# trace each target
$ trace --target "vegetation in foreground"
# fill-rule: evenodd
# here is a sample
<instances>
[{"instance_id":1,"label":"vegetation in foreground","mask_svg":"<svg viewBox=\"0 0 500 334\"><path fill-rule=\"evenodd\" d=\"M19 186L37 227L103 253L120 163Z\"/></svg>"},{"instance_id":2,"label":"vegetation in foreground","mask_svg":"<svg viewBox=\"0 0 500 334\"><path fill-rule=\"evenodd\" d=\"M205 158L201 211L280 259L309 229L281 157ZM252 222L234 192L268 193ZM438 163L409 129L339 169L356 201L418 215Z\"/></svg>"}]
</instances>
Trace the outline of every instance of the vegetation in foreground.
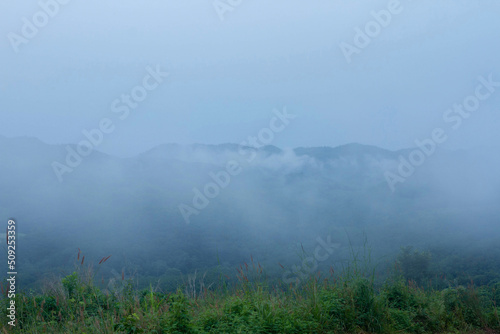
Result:
<instances>
[{"instance_id":1,"label":"vegetation in foreground","mask_svg":"<svg viewBox=\"0 0 500 334\"><path fill-rule=\"evenodd\" d=\"M252 262L238 268L239 284L230 287L222 282L217 288L205 287L202 279L197 281L195 276L189 279L183 290L179 289L174 293L161 293L152 287L144 290L134 290L131 281L122 280L113 291L99 289L92 266L83 267L83 259L75 272L45 290L43 294L23 293L16 294L16 324L14 328L8 325L6 312L8 299L3 296L1 302L2 313L0 322L4 333L241 333L500 333L500 282L490 286L477 287L473 285L449 287L444 289L422 288L414 281L408 281L401 276L396 276L380 285L375 283L373 275L355 265L344 269L341 275L334 275L332 268L330 278L312 276L307 283L297 286L271 286L265 281L262 267ZM99 264L106 262L104 257Z\"/></svg>"}]
</instances>

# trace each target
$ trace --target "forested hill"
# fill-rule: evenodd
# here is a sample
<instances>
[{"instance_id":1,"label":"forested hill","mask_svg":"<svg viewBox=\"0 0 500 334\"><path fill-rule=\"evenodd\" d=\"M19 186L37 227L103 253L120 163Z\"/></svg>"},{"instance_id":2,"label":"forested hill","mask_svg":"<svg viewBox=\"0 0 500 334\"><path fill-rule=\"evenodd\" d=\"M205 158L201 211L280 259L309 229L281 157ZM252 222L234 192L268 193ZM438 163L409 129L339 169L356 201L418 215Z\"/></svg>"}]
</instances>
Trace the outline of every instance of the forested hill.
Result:
<instances>
[{"instance_id":1,"label":"forested hill","mask_svg":"<svg viewBox=\"0 0 500 334\"><path fill-rule=\"evenodd\" d=\"M19 244L18 256L20 279L27 287L45 277L69 271L78 248L84 250L89 260L113 254L102 274L111 276L111 271L124 269L146 280L160 278L165 282L197 270L208 270L217 266L229 272L252 255L268 267L269 274L280 279L282 272L277 263L290 266L301 262L296 250L302 246L306 252L313 252L319 238L329 239L341 245L328 260L318 264L320 268L340 263L349 257L350 248L358 246L366 238L376 260L390 262L402 246L410 245L434 252L434 261L441 261L441 270L453 270L450 259L476 259L460 270L478 275L483 269L493 273L499 262L488 255L499 254L500 193L499 150L485 149L450 151L437 147L431 152L430 147L391 151L367 145L351 144L335 147L317 147L286 149L269 146L254 148L232 144L214 145L161 145L132 158L117 158L95 150L90 153L75 145L49 145L33 138L0 138L0 211L3 221L13 216L18 220ZM487 274L484 280L491 280L494 274ZM0 238L3 247L5 238Z\"/></svg>"}]
</instances>

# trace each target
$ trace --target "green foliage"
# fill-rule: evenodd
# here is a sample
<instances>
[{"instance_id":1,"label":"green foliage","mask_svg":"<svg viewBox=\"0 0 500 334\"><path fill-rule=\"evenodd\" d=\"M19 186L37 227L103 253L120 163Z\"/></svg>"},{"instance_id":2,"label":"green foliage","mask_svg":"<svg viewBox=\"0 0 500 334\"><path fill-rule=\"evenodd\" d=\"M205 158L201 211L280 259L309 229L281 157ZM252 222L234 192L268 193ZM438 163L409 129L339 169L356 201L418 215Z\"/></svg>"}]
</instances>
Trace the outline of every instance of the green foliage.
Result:
<instances>
[{"instance_id":1,"label":"green foliage","mask_svg":"<svg viewBox=\"0 0 500 334\"><path fill-rule=\"evenodd\" d=\"M402 310L410 310L417 307L417 302L415 294L411 291L409 287L401 280L397 280L391 284L386 284L384 291L384 297L387 301L388 307L390 308Z\"/></svg>"},{"instance_id":2,"label":"green foliage","mask_svg":"<svg viewBox=\"0 0 500 334\"><path fill-rule=\"evenodd\" d=\"M404 277L408 280L413 280L419 284L423 283L429 276L429 270L431 257L429 252L421 252L417 250L413 250L411 246L401 247L401 252L398 257L397 260L398 265Z\"/></svg>"},{"instance_id":3,"label":"green foliage","mask_svg":"<svg viewBox=\"0 0 500 334\"><path fill-rule=\"evenodd\" d=\"M404 333L436 333L474 331L487 328L500 330L498 299L498 283L488 287L477 288L472 285L451 287L442 290L424 289L402 277L379 286L374 283L373 277L366 277L358 271L358 267L348 268L349 273L319 283L317 278L313 277L298 288L287 289L279 285L266 287L262 282L247 281L243 284L230 287L224 285L197 298L190 298L179 289L173 294L154 291L152 287L146 290L122 290L121 294L101 292L90 280L82 280L77 271L61 279L61 289L49 291L42 295L19 293L16 298L18 324L13 333L158 333ZM5 319L8 299L2 297L0 301L1 315Z\"/></svg>"},{"instance_id":4,"label":"green foliage","mask_svg":"<svg viewBox=\"0 0 500 334\"><path fill-rule=\"evenodd\" d=\"M114 327L115 330L129 334L138 333L143 333L144 331L138 324L140 319L136 313L132 313L134 314L129 315L124 318L117 324Z\"/></svg>"},{"instance_id":5,"label":"green foliage","mask_svg":"<svg viewBox=\"0 0 500 334\"><path fill-rule=\"evenodd\" d=\"M453 315L453 319L449 319L449 321L456 321L458 320L474 326L483 326L486 322L483 313L483 309L476 289L468 288L461 286L458 287L445 289L442 293L445 307L448 314Z\"/></svg>"},{"instance_id":6,"label":"green foliage","mask_svg":"<svg viewBox=\"0 0 500 334\"><path fill-rule=\"evenodd\" d=\"M492 285L492 300L495 305L500 306L500 282L496 282L496 283Z\"/></svg>"},{"instance_id":7,"label":"green foliage","mask_svg":"<svg viewBox=\"0 0 500 334\"><path fill-rule=\"evenodd\" d=\"M77 288L80 287L79 280L79 278L77 272L74 272L70 275L69 275L62 279L62 284L65 289L67 293L69 298L72 298L77 292Z\"/></svg>"},{"instance_id":8,"label":"green foliage","mask_svg":"<svg viewBox=\"0 0 500 334\"><path fill-rule=\"evenodd\" d=\"M190 313L191 309L191 305L189 301L179 288L175 294L171 295L169 299L168 304L170 308L168 313L166 319L164 327L167 332L175 334L180 333L194 333L196 332L192 323L192 317Z\"/></svg>"}]
</instances>

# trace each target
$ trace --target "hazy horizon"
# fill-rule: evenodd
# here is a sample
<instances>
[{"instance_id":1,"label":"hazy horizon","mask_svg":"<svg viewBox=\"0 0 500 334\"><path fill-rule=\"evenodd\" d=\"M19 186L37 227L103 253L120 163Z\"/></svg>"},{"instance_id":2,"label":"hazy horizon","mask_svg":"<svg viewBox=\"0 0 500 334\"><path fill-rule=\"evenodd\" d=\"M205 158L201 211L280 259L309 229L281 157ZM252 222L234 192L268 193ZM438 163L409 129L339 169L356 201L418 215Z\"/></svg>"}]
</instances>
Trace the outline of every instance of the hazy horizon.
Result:
<instances>
[{"instance_id":1,"label":"hazy horizon","mask_svg":"<svg viewBox=\"0 0 500 334\"><path fill-rule=\"evenodd\" d=\"M211 332L311 332L376 332L359 322L387 324L377 332L435 332L470 326L497 328L500 299L500 49L500 0L372 0L273 0L159 0L141 1L0 0L0 220L0 260L9 278L8 292L29 292L18 301L32 315L16 314L26 332L59 332L53 328L84 328L87 332L124 331L165 332L189 330L187 315L199 318L195 327ZM0 297L2 312L14 318L7 298ZM191 309L191 300L207 305L206 313ZM253 277L243 277L254 263L259 272ZM180 290L189 292L175 300L169 293ZM291 304L291 309L282 308L280 298ZM484 302L486 308L480 317L476 312ZM480 291L491 291L488 303ZM227 320L227 331L216 324Z\"/></svg>"},{"instance_id":2,"label":"hazy horizon","mask_svg":"<svg viewBox=\"0 0 500 334\"><path fill-rule=\"evenodd\" d=\"M83 139L82 131L96 128L103 117L115 121L116 129L99 147L100 151L120 156L132 156L162 143L173 142L182 144L239 142L266 126L273 110L286 107L299 118L273 139L273 144L282 147L315 146L338 146L346 143L357 142L395 150L414 146L415 140L429 137L434 128L447 126L443 119L444 112L475 92L479 77L493 76L495 82L500 81L499 48L493 42L500 33L497 15L500 4L494 1L470 2L396 1L393 9L390 1L357 2L321 1L306 5L300 1L252 2L244 1L226 12L218 13L212 2L179 3L172 1L152 2L147 5L125 0L118 7L94 1L61 3L48 22L30 34L29 24L43 8L35 1L0 3L0 59L5 66L0 67L0 133L8 136L29 135L51 144L77 143ZM500 124L500 93L482 101L480 106L442 146L454 149L473 147L500 141L497 129ZM126 105L121 98L143 83L145 75L157 70L167 73L141 103ZM381 22L371 36L360 37L373 22ZM121 119L124 108L130 108L126 119ZM389 19L383 15L390 9L394 11Z\"/></svg>"}]
</instances>

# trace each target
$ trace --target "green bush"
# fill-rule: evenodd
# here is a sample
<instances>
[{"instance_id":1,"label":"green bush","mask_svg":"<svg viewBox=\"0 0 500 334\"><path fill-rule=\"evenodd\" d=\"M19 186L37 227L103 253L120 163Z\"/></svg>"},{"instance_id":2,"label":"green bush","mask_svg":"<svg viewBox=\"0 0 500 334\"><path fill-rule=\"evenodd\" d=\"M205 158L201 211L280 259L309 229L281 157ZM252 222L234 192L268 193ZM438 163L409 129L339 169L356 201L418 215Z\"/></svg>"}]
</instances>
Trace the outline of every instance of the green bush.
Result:
<instances>
[{"instance_id":1,"label":"green bush","mask_svg":"<svg viewBox=\"0 0 500 334\"><path fill-rule=\"evenodd\" d=\"M16 307L18 324L12 333L158 333L390 333L433 333L460 332L485 328L500 330L499 309L497 304L498 292L497 286L476 288L472 286L449 287L443 290L425 290L401 278L386 283L379 288L374 283L373 277L368 279L355 272L321 284L314 278L300 287L287 289L283 287L250 283L208 292L196 299L188 297L180 290L173 294L156 292L152 289L135 291L130 283L121 293L103 293L89 280L82 281L77 271L61 279L63 290L54 289L42 295L35 295L19 292L16 297ZM1 298L0 303L2 316L5 320L8 298ZM2 324L4 331L9 330Z\"/></svg>"},{"instance_id":2,"label":"green bush","mask_svg":"<svg viewBox=\"0 0 500 334\"><path fill-rule=\"evenodd\" d=\"M170 307L166 317L164 325L164 329L169 333L177 334L178 333L197 333L192 323L193 320L190 312L191 310L191 306L189 301L179 288L176 293L170 296L168 303L169 307Z\"/></svg>"}]
</instances>

